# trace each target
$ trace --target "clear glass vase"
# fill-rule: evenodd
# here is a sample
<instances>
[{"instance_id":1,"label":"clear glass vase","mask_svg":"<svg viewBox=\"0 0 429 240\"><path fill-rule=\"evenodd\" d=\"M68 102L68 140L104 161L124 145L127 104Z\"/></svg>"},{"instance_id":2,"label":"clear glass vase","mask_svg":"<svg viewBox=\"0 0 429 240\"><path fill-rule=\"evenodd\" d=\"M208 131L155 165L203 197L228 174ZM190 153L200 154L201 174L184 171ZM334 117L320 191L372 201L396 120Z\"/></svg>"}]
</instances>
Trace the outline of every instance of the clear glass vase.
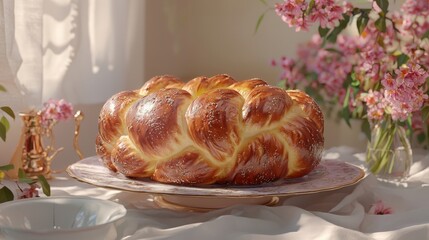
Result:
<instances>
[{"instance_id":1,"label":"clear glass vase","mask_svg":"<svg viewBox=\"0 0 429 240\"><path fill-rule=\"evenodd\" d=\"M366 160L369 171L373 173L378 179L389 181L404 181L409 177L411 165L413 161L411 145L405 127L390 118L387 118L383 120L372 124L371 140L369 142L367 147Z\"/></svg>"}]
</instances>

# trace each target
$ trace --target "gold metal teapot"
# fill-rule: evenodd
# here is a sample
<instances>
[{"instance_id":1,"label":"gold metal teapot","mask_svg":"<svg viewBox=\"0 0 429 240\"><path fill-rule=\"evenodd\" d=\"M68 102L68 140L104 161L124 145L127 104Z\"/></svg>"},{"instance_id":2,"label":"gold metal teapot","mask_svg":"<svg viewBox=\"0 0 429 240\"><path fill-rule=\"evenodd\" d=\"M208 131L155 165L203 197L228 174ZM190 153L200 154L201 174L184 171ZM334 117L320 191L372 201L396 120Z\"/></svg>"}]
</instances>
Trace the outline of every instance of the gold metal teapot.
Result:
<instances>
[{"instance_id":1,"label":"gold metal teapot","mask_svg":"<svg viewBox=\"0 0 429 240\"><path fill-rule=\"evenodd\" d=\"M42 175L49 180L52 176L51 163L55 156L64 148L55 148L54 143L55 142L52 131L54 124L53 122L47 126L43 126L42 123L41 112L31 111L27 113L21 113L19 114L23 122L23 126L18 146L13 155L11 162L14 166L13 170L8 171L8 176L13 179L18 178L18 169L21 168L25 173L27 177L33 178L37 178L38 175ZM82 159L82 155L78 145L78 138L81 120L83 119L83 114L79 111L74 115L75 121L74 143L73 145L79 157ZM43 139L45 137L50 138L50 144L45 147Z\"/></svg>"}]
</instances>

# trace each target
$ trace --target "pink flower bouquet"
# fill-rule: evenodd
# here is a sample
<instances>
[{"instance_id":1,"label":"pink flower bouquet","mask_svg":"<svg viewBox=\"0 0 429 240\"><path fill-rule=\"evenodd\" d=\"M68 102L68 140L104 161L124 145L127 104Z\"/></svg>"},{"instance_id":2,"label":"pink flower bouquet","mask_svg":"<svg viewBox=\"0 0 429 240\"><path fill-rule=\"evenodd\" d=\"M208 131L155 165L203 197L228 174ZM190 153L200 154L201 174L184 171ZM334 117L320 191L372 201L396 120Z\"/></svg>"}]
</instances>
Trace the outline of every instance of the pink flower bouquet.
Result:
<instances>
[{"instance_id":1,"label":"pink flower bouquet","mask_svg":"<svg viewBox=\"0 0 429 240\"><path fill-rule=\"evenodd\" d=\"M351 2L331 0L285 0L274 5L275 13L286 23L297 31L306 30L312 25L318 25L318 34L314 35L309 42L300 46L297 51L297 58L282 57L278 60L273 60L272 65L280 67L282 83L285 88L301 88L314 97L320 104L328 109L334 109L335 105L340 105L339 115L350 125L349 121L353 118L362 120L362 129L366 134L371 139L371 127L380 122L394 124L393 128L383 124L381 133L371 140L372 145L387 150L392 147L394 135L400 127L408 127L407 134L425 146L429 146L428 128L429 106L428 95L429 41L429 0L406 0L399 11L389 12L389 0L370 0L367 8L354 7ZM378 172L387 167L392 169L387 160L389 154L380 154L375 161L373 172ZM347 28L349 34L344 33Z\"/></svg>"}]
</instances>

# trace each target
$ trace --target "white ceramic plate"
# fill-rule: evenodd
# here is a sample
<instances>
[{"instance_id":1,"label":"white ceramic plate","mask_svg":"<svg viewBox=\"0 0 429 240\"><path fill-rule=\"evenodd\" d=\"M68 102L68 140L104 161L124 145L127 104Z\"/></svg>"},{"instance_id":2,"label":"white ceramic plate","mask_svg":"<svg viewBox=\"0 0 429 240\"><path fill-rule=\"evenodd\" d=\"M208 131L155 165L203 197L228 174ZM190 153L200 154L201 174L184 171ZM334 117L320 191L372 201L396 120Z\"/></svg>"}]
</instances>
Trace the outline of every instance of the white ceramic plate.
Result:
<instances>
[{"instance_id":1,"label":"white ceramic plate","mask_svg":"<svg viewBox=\"0 0 429 240\"><path fill-rule=\"evenodd\" d=\"M364 176L364 171L358 167L341 161L331 160L322 161L311 173L304 177L295 179L287 179L254 186L241 186L215 185L207 187L185 186L165 184L153 181L149 179L136 179L128 178L121 174L113 172L106 168L98 157L94 156L82 160L69 166L67 170L69 175L81 181L103 187L108 187L123 190L156 194L208 197L248 198L255 197L278 196L285 196L305 194L327 191L341 188L352 185L360 181Z\"/></svg>"}]
</instances>

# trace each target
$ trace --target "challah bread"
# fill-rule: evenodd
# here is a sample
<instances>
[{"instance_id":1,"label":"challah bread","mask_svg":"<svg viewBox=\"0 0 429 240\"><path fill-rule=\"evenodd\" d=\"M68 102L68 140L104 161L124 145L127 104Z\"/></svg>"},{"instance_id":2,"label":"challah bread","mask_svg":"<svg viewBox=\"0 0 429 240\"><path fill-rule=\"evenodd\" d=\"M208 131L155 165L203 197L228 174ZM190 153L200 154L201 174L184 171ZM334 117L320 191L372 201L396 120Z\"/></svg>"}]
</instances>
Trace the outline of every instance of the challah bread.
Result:
<instances>
[{"instance_id":1,"label":"challah bread","mask_svg":"<svg viewBox=\"0 0 429 240\"><path fill-rule=\"evenodd\" d=\"M248 185L265 183L283 178L294 178L306 175L317 166L320 161L324 143L323 133L324 125L323 115L315 101L303 92L296 90L286 90L271 86L259 79L236 81L228 75L217 75L210 78L198 77L185 83L172 76L161 76L152 78L139 90L120 92L109 99L102 108L99 119L99 130L96 142L96 151L110 170L118 171L128 177L147 178L166 183L191 185L196 184L227 184Z\"/></svg>"}]
</instances>

